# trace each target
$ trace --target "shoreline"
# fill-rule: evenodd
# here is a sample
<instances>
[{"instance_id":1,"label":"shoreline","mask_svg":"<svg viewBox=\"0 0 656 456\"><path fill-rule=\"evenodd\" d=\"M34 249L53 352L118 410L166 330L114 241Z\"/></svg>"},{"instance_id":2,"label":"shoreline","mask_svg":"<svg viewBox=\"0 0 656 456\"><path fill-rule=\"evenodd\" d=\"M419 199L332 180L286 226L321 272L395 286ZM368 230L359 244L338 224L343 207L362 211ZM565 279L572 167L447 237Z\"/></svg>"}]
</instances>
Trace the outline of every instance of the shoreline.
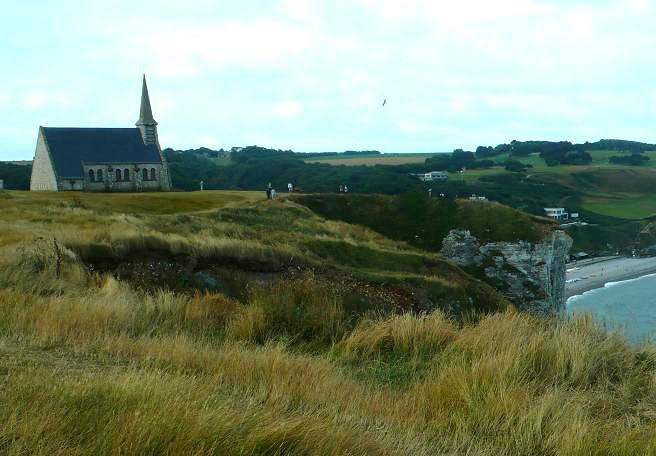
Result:
<instances>
[{"instance_id":1,"label":"shoreline","mask_svg":"<svg viewBox=\"0 0 656 456\"><path fill-rule=\"evenodd\" d=\"M567 264L565 292L566 299L581 295L587 292L605 287L607 283L628 281L652 274L656 274L656 257L643 258L621 257L608 257L606 258L594 259L583 262Z\"/></svg>"}]
</instances>

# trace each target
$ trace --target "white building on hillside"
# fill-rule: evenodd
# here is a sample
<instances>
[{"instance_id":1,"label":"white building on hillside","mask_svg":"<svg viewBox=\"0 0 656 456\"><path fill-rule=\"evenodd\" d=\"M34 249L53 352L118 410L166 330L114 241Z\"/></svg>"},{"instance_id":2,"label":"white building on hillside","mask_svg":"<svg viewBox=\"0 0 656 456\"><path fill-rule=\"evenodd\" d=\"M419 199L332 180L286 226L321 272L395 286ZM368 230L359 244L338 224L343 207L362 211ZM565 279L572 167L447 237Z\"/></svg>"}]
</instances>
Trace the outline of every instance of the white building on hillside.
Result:
<instances>
[{"instance_id":1,"label":"white building on hillside","mask_svg":"<svg viewBox=\"0 0 656 456\"><path fill-rule=\"evenodd\" d=\"M547 217L553 218L557 220L567 220L569 217L569 213L565 212L565 208L544 208L545 213Z\"/></svg>"},{"instance_id":2,"label":"white building on hillside","mask_svg":"<svg viewBox=\"0 0 656 456\"><path fill-rule=\"evenodd\" d=\"M412 174L410 175L416 177L420 180L424 182L443 181L448 180L448 173L440 171L433 171L428 173Z\"/></svg>"}]
</instances>

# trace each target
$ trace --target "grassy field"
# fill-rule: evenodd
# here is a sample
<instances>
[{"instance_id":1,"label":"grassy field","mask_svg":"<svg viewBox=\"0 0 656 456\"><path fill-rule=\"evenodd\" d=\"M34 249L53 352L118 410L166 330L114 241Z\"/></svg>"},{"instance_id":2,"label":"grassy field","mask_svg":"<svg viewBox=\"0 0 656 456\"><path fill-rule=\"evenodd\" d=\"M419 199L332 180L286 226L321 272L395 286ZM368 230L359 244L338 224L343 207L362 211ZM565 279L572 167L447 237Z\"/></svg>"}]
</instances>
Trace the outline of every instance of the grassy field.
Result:
<instances>
[{"instance_id":1,"label":"grassy field","mask_svg":"<svg viewBox=\"0 0 656 456\"><path fill-rule=\"evenodd\" d=\"M653 203L656 199L656 168L638 168L609 166L607 167L581 167L584 169L572 169L568 172L544 173L541 178L567 186L583 193L582 208L600 215L629 220L640 220L656 216L656 207Z\"/></svg>"},{"instance_id":2,"label":"grassy field","mask_svg":"<svg viewBox=\"0 0 656 456\"><path fill-rule=\"evenodd\" d=\"M636 169L625 165L613 165L609 163L610 157L621 154L615 151L600 150L591 152L592 164L585 166L566 166L548 167L545 162L537 153L526 157L512 157L508 154L502 154L492 159L499 164L500 169L482 170L472 170L462 174L451 173L453 178L468 180L476 179L481 176L506 172L502 167L509 158L532 166L532 171L538 173L559 173L566 174L579 169ZM358 166L362 165L371 166L378 164L394 165L423 163L427 159L436 154L404 153L387 154L360 156L332 156L308 159L306 163L321 163L335 165ZM656 151L643 153L652 159L639 168L656 168Z\"/></svg>"},{"instance_id":3,"label":"grassy field","mask_svg":"<svg viewBox=\"0 0 656 456\"><path fill-rule=\"evenodd\" d=\"M592 196L585 199L584 204L584 209L603 215L631 220L638 220L647 218L656 217L656 195L652 194L626 194L619 193L608 196Z\"/></svg>"},{"instance_id":4,"label":"grassy field","mask_svg":"<svg viewBox=\"0 0 656 456\"><path fill-rule=\"evenodd\" d=\"M609 164L607 160L618 152L608 151L592 151L593 163L585 166L562 166L550 167L537 155L517 159L523 163L532 165L527 174L538 179L563 185L582 194L582 207L567 208L572 211L581 210L589 211L600 215L629 220L642 220L656 216L656 185L656 152L644 153L652 159L644 165L639 167ZM491 169L469 170L463 173L450 173L450 180L456 182L476 183L487 177L511 174L500 166ZM495 158L500 165L509 157L501 156Z\"/></svg>"},{"instance_id":5,"label":"grassy field","mask_svg":"<svg viewBox=\"0 0 656 456\"><path fill-rule=\"evenodd\" d=\"M334 165L357 166L394 165L422 163L435 154L431 154L399 153L381 154L361 156L334 156L315 158L305 160L306 163L318 163Z\"/></svg>"},{"instance_id":6,"label":"grassy field","mask_svg":"<svg viewBox=\"0 0 656 456\"><path fill-rule=\"evenodd\" d=\"M570 321L539 320L516 312L492 290L439 258L356 225L325 220L293 200L264 201L259 193L210 192L181 194L105 195L0 192L0 453L12 455L127 454L380 455L620 455L653 454L656 450L656 351L650 347L632 347L619 337L607 334L586 317ZM172 287L195 270L217 278L218 288ZM119 269L100 269L103 261Z\"/></svg>"}]
</instances>

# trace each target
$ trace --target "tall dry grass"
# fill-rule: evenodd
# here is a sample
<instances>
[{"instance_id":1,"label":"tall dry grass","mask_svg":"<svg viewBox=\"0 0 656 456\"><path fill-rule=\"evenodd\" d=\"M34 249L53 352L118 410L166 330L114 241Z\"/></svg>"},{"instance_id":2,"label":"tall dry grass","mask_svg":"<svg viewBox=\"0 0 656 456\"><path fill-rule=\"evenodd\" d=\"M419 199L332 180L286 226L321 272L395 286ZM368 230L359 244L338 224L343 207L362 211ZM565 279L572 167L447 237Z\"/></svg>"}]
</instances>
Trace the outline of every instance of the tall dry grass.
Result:
<instances>
[{"instance_id":1,"label":"tall dry grass","mask_svg":"<svg viewBox=\"0 0 656 456\"><path fill-rule=\"evenodd\" d=\"M339 348L341 356L354 361L391 355L406 356L434 355L455 339L457 332L455 325L440 311L436 311L430 314L422 315L403 314L379 321L367 319L363 319L351 334L340 343Z\"/></svg>"},{"instance_id":2,"label":"tall dry grass","mask_svg":"<svg viewBox=\"0 0 656 456\"><path fill-rule=\"evenodd\" d=\"M284 339L292 343L303 343L324 345L339 340L348 328L349 322L341 297L324 289L322 293L311 275L296 281L284 281L276 285L255 290L251 293L248 305L241 308L228 323L227 332L228 337L233 340L242 340L262 344L271 339Z\"/></svg>"},{"instance_id":3,"label":"tall dry grass","mask_svg":"<svg viewBox=\"0 0 656 456\"><path fill-rule=\"evenodd\" d=\"M337 224L320 227L304 219L292 234L276 233L273 258L256 225L259 209L232 215L255 218L252 224L231 228L232 222L218 220L216 214L199 212L190 217L164 214L163 202L121 198L121 207L148 205L148 217L102 211L111 197L67 203L55 210L44 210L54 199L18 195L19 204L6 199L0 222L11 227L0 254L0 454L277 454L502 455L656 455L656 351L651 347L633 347L617 335L604 333L589 317L569 321L541 320L510 311L457 322L438 312L396 314L349 306L349 297L338 294L339 284L320 284L309 275L283 282L253 284L240 302L217 293L179 294L164 290L143 292L107 276L88 272L72 251L64 250L58 275L54 266L52 235L83 252L130 256L130 252L163 249L173 255L228 256L276 261L300 250L298 246L310 239L336 239L348 233L350 243L385 251L407 251L401 244L381 243L366 230ZM63 228L65 218L94 218L73 234ZM182 238L190 224L198 224L198 230ZM400 277L406 284L418 276L409 273ZM242 246L236 239L255 236ZM381 271L379 282L391 280ZM202 205L215 207L207 197ZM449 282L440 275L431 280Z\"/></svg>"},{"instance_id":4,"label":"tall dry grass","mask_svg":"<svg viewBox=\"0 0 656 456\"><path fill-rule=\"evenodd\" d=\"M587 317L565 322L540 320L513 312L486 317L478 322L460 326L438 312L424 315L362 315L350 327L337 302L312 287L312 279L252 292L248 303L239 303L218 295L143 294L108 277L98 277L58 295L34 294L28 289L6 288L0 294L0 376L3 387L0 391L0 443L10 454L133 453L213 454L218 453L275 454L586 454L648 454L655 449L656 399L654 351L630 346L618 336L606 334ZM419 358L425 363L425 374L412 378L401 391L352 375L343 363L356 366L374 362L403 365ZM314 341L312 355L305 348Z\"/></svg>"}]
</instances>

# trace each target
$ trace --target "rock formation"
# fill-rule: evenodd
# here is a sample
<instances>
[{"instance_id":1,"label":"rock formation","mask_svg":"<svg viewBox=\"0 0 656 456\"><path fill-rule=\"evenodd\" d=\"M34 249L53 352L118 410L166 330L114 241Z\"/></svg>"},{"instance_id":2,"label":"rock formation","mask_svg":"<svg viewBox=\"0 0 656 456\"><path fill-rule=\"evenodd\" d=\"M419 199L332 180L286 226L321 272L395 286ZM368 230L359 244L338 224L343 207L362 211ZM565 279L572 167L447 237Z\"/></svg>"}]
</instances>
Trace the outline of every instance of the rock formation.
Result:
<instances>
[{"instance_id":1,"label":"rock formation","mask_svg":"<svg viewBox=\"0 0 656 456\"><path fill-rule=\"evenodd\" d=\"M510 299L519 309L540 315L558 314L564 312L566 299L565 293L566 265L569 250L572 244L572 239L562 231L555 231L537 244L524 241L512 242L495 242L483 244L467 230L452 230L443 241L442 250L443 256L471 273L496 287Z\"/></svg>"}]
</instances>

